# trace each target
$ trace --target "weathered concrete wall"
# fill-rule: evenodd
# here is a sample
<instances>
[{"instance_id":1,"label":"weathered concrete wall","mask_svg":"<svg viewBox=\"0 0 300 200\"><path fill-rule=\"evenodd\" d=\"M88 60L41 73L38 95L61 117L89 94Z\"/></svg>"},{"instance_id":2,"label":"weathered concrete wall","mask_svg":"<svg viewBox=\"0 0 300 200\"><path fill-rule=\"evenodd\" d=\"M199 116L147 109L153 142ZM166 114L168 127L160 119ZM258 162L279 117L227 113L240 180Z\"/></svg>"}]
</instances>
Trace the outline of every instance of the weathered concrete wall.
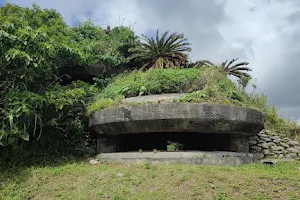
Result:
<instances>
[{"instance_id":1,"label":"weathered concrete wall","mask_svg":"<svg viewBox=\"0 0 300 200\"><path fill-rule=\"evenodd\" d=\"M103 153L116 152L117 150L118 141L115 137L99 136L98 135L97 142L97 152L100 153L100 152Z\"/></svg>"},{"instance_id":2,"label":"weathered concrete wall","mask_svg":"<svg viewBox=\"0 0 300 200\"><path fill-rule=\"evenodd\" d=\"M264 128L263 114L259 111L242 107L222 105L191 103L170 103L166 104L152 104L137 106L132 106L102 110L93 114L90 119L89 124L91 132L98 134L112 135L116 134L129 133L164 132L188 132L211 133L239 134L244 135L252 135L257 133Z\"/></svg>"},{"instance_id":3,"label":"weathered concrete wall","mask_svg":"<svg viewBox=\"0 0 300 200\"><path fill-rule=\"evenodd\" d=\"M257 154L261 159L263 158L294 159L300 159L300 144L296 141L290 139L281 134L274 133L270 131L266 130L262 130L261 132L256 135L252 136L249 137L250 152L253 153Z\"/></svg>"},{"instance_id":4,"label":"weathered concrete wall","mask_svg":"<svg viewBox=\"0 0 300 200\"><path fill-rule=\"evenodd\" d=\"M230 151L235 152L249 152L249 147L248 140L247 136L235 135L231 135L230 138Z\"/></svg>"},{"instance_id":5,"label":"weathered concrete wall","mask_svg":"<svg viewBox=\"0 0 300 200\"><path fill-rule=\"evenodd\" d=\"M239 166L239 165L252 163L257 161L257 157L252 154L241 153L227 152L156 152L158 153L150 152L141 152L143 153L135 152L127 152L125 153L106 153L97 155L96 162L102 161L109 162L126 162L143 163L147 161L158 162L172 163L177 162L189 164L215 165L222 165Z\"/></svg>"}]
</instances>

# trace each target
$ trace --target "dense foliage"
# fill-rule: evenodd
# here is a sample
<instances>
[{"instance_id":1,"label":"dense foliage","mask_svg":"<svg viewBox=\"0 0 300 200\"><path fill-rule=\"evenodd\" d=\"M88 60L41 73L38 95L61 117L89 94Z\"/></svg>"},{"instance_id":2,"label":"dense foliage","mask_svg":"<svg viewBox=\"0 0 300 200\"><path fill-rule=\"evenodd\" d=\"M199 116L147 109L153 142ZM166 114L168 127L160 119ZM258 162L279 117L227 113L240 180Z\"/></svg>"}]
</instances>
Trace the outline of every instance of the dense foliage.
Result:
<instances>
[{"instance_id":1,"label":"dense foliage","mask_svg":"<svg viewBox=\"0 0 300 200\"><path fill-rule=\"evenodd\" d=\"M128 52L129 48L135 47L136 42L137 38L131 30L127 27L122 26L113 28L108 34L99 26L94 25L92 22L88 21L84 23L81 23L76 27L71 28L71 36L72 46L73 46L80 50L80 51L84 57L86 65L91 65L100 63L104 63L105 67L109 68L127 64L131 61L131 53Z\"/></svg>"},{"instance_id":2,"label":"dense foliage","mask_svg":"<svg viewBox=\"0 0 300 200\"><path fill-rule=\"evenodd\" d=\"M95 85L76 80L72 76L76 68L86 70L90 66L98 67L101 75L109 68L116 68L116 73L121 65L131 66L131 53L127 50L136 44L136 36L129 28L121 26L113 28L108 34L100 27L88 22L83 23L76 27L67 26L60 14L53 10L42 10L35 4L30 8L25 8L10 4L6 4L0 8L0 119L1 123L0 132L0 146L12 146L14 149L23 148L27 145L24 141L32 141L39 145L46 144L47 148L59 144L65 148L75 143L87 132L85 110L86 105L93 95L97 94L100 90L95 86L104 85L107 81L98 81Z\"/></svg>"}]
</instances>

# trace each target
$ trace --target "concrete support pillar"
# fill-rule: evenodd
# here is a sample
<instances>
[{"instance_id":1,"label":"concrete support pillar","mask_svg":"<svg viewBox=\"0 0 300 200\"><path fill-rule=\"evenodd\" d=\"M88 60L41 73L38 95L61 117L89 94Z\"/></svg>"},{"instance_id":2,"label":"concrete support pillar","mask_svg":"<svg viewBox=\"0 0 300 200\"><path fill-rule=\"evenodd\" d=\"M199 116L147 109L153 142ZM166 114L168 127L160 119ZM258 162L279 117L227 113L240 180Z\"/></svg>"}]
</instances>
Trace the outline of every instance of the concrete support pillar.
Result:
<instances>
[{"instance_id":1,"label":"concrete support pillar","mask_svg":"<svg viewBox=\"0 0 300 200\"><path fill-rule=\"evenodd\" d=\"M115 137L103 136L101 135L97 137L97 153L107 153L116 152L117 150L117 138Z\"/></svg>"},{"instance_id":2,"label":"concrete support pillar","mask_svg":"<svg viewBox=\"0 0 300 200\"><path fill-rule=\"evenodd\" d=\"M247 136L237 135L230 135L230 151L235 152L241 152L248 153L249 151L248 137Z\"/></svg>"}]
</instances>

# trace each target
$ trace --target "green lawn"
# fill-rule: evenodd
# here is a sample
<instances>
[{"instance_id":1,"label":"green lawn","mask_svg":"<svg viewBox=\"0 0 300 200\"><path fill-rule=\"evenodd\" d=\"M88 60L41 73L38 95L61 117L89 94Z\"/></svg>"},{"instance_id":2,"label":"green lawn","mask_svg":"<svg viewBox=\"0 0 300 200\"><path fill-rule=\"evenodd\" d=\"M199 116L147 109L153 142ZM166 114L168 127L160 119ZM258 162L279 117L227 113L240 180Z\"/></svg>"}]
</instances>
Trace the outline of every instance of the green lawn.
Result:
<instances>
[{"instance_id":1,"label":"green lawn","mask_svg":"<svg viewBox=\"0 0 300 200\"><path fill-rule=\"evenodd\" d=\"M67 163L54 166L40 167L33 167L21 169L12 169L4 171L0 174L0 199L164 199L221 199L291 199L300 200L300 162L288 163L280 163L273 167L257 164L235 167L203 166L195 165L173 164L153 164L149 163L141 164L111 164L103 163L96 165L91 165L86 162L76 162L72 163Z\"/></svg>"}]
</instances>

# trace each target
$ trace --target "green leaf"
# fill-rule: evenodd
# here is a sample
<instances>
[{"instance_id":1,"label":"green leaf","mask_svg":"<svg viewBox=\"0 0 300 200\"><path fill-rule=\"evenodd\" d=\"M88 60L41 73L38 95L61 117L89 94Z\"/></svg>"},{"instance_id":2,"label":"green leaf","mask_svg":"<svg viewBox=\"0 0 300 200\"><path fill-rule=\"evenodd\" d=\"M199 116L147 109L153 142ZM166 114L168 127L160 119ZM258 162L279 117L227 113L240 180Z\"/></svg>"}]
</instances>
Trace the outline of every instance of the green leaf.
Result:
<instances>
[{"instance_id":1,"label":"green leaf","mask_svg":"<svg viewBox=\"0 0 300 200\"><path fill-rule=\"evenodd\" d=\"M11 114L9 114L8 119L9 117L9 122L11 130L13 127L13 115Z\"/></svg>"},{"instance_id":2,"label":"green leaf","mask_svg":"<svg viewBox=\"0 0 300 200\"><path fill-rule=\"evenodd\" d=\"M23 140L28 141L29 141L29 134L28 133L24 133L20 135Z\"/></svg>"}]
</instances>

